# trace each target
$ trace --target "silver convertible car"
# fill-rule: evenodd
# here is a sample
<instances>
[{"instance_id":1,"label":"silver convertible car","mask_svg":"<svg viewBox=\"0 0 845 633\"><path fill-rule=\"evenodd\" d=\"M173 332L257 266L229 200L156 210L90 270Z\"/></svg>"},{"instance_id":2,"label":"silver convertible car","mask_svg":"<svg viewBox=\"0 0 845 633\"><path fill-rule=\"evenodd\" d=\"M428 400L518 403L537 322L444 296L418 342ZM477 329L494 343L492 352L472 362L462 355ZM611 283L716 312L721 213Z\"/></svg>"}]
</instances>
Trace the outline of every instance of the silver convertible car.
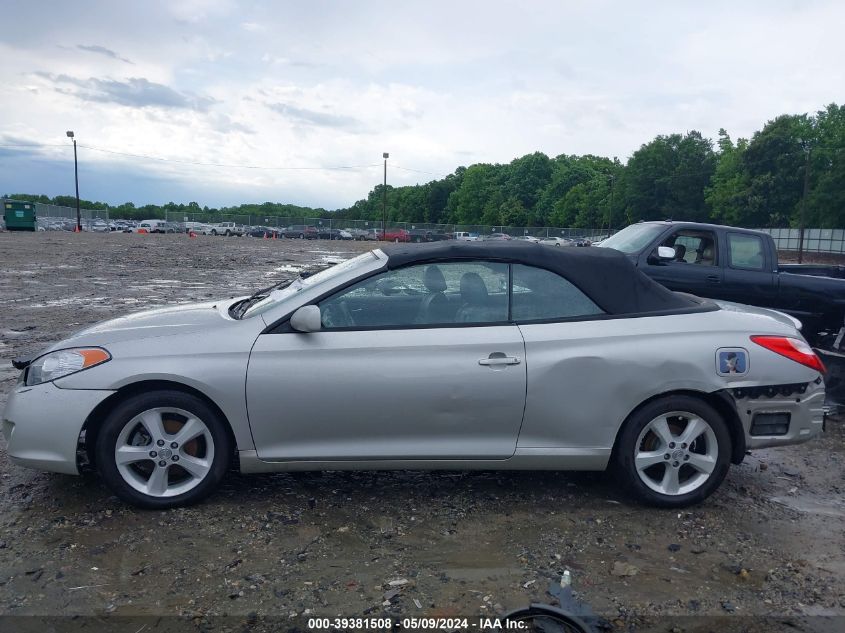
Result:
<instances>
[{"instance_id":1,"label":"silver convertible car","mask_svg":"<svg viewBox=\"0 0 845 633\"><path fill-rule=\"evenodd\" d=\"M715 302L668 291L639 272L624 255L610 249L553 249L526 242L440 242L423 245L395 245L371 251L315 274L241 298L145 311L94 325L15 365L23 370L2 417L10 458L20 465L67 474L93 467L120 498L145 508L163 508L196 502L211 493L232 466L245 473L304 470L439 469L615 470L615 477L639 499L658 506L678 507L702 501L720 485L732 463L740 463L748 449L804 442L819 433L824 423L822 363L802 338L797 320L773 311Z\"/></svg>"}]
</instances>

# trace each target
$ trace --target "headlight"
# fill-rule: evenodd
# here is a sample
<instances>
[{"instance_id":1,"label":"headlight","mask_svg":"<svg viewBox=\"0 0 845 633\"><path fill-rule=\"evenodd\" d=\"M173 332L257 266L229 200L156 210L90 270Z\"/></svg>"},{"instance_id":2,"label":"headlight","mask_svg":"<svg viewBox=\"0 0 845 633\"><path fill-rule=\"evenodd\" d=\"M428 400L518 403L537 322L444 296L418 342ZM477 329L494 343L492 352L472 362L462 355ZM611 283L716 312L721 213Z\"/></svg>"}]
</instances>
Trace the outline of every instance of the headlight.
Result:
<instances>
[{"instance_id":1,"label":"headlight","mask_svg":"<svg viewBox=\"0 0 845 633\"><path fill-rule=\"evenodd\" d=\"M44 355L33 361L27 369L25 382L26 386L31 386L49 382L109 361L112 356L103 348L75 348L56 351Z\"/></svg>"}]
</instances>

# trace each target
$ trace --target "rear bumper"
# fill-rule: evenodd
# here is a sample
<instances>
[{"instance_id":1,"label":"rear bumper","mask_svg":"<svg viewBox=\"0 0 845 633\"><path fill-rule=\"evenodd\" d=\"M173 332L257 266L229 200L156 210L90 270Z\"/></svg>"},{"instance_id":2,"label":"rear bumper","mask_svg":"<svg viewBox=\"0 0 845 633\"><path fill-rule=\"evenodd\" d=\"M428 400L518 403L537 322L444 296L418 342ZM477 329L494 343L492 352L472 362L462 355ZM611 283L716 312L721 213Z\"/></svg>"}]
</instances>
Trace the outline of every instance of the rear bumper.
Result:
<instances>
[{"instance_id":1,"label":"rear bumper","mask_svg":"<svg viewBox=\"0 0 845 633\"><path fill-rule=\"evenodd\" d=\"M747 394L737 398L735 389L734 395L737 411L743 426L747 449L753 449L802 443L811 439L822 432L825 419L825 391L824 382L810 382L803 393L796 392L786 395L779 393L773 396L763 395L752 397ZM751 435L755 417L761 414L789 414L789 424L786 433L775 435Z\"/></svg>"},{"instance_id":2,"label":"rear bumper","mask_svg":"<svg viewBox=\"0 0 845 633\"><path fill-rule=\"evenodd\" d=\"M2 416L2 430L7 443L7 452L12 462L18 465L43 470L68 474L78 474L76 452L79 435L85 421L96 406L115 392L107 390L91 390L59 389L52 382L31 387L19 385L12 391Z\"/></svg>"}]
</instances>

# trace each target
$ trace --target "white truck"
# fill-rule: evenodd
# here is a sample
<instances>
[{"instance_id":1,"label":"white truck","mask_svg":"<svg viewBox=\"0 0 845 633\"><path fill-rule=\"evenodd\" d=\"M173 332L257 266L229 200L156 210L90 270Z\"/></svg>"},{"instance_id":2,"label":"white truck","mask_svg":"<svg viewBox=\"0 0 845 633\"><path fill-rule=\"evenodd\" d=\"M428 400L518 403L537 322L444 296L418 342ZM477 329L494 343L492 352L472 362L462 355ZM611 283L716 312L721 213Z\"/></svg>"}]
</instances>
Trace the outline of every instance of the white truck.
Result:
<instances>
[{"instance_id":1,"label":"white truck","mask_svg":"<svg viewBox=\"0 0 845 633\"><path fill-rule=\"evenodd\" d=\"M220 223L211 225L210 234L216 236L216 235L233 236L231 235L242 237L245 233L244 225L239 225L233 222L222 222Z\"/></svg>"}]
</instances>

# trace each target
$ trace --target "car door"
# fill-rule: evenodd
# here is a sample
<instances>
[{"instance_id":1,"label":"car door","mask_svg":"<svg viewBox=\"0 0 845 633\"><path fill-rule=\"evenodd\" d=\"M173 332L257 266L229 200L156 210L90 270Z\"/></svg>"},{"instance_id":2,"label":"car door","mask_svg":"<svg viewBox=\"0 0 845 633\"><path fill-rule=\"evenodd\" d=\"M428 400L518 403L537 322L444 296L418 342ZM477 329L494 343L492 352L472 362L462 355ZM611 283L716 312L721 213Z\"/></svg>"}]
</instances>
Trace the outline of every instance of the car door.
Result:
<instances>
[{"instance_id":1,"label":"car door","mask_svg":"<svg viewBox=\"0 0 845 633\"><path fill-rule=\"evenodd\" d=\"M720 251L717 233L710 230L686 228L678 228L662 240L659 245L673 247L676 251L676 258L671 261L661 261L656 256L656 248L641 255L638 265L649 276L671 290L686 292L700 296L720 298L723 273L720 264Z\"/></svg>"},{"instance_id":2,"label":"car door","mask_svg":"<svg viewBox=\"0 0 845 633\"><path fill-rule=\"evenodd\" d=\"M648 376L651 369L639 357L651 358L631 320L623 319L605 319L603 309L573 283L554 272L521 264L512 264L512 320L518 324L525 342L527 370L527 397L524 418L518 442L519 452L535 451L566 456L568 467L592 469L607 459L621 421L648 395L639 392L640 386L649 384ZM636 319L637 325L646 319Z\"/></svg>"},{"instance_id":3,"label":"car door","mask_svg":"<svg viewBox=\"0 0 845 633\"><path fill-rule=\"evenodd\" d=\"M722 298L741 303L753 301L754 305L765 307L777 307L779 303L775 269L776 262L771 261L771 257L765 248L763 237L752 233L743 233L729 230L726 234L727 249L727 261L724 270L724 276Z\"/></svg>"},{"instance_id":4,"label":"car door","mask_svg":"<svg viewBox=\"0 0 845 633\"><path fill-rule=\"evenodd\" d=\"M526 375L523 340L518 327L508 321L508 264L481 262L458 262L410 266L381 273L319 300L323 326L321 331L300 334L283 327L258 337L251 354L246 385L249 419L259 458L270 461L503 459L513 455L525 405Z\"/></svg>"}]
</instances>

